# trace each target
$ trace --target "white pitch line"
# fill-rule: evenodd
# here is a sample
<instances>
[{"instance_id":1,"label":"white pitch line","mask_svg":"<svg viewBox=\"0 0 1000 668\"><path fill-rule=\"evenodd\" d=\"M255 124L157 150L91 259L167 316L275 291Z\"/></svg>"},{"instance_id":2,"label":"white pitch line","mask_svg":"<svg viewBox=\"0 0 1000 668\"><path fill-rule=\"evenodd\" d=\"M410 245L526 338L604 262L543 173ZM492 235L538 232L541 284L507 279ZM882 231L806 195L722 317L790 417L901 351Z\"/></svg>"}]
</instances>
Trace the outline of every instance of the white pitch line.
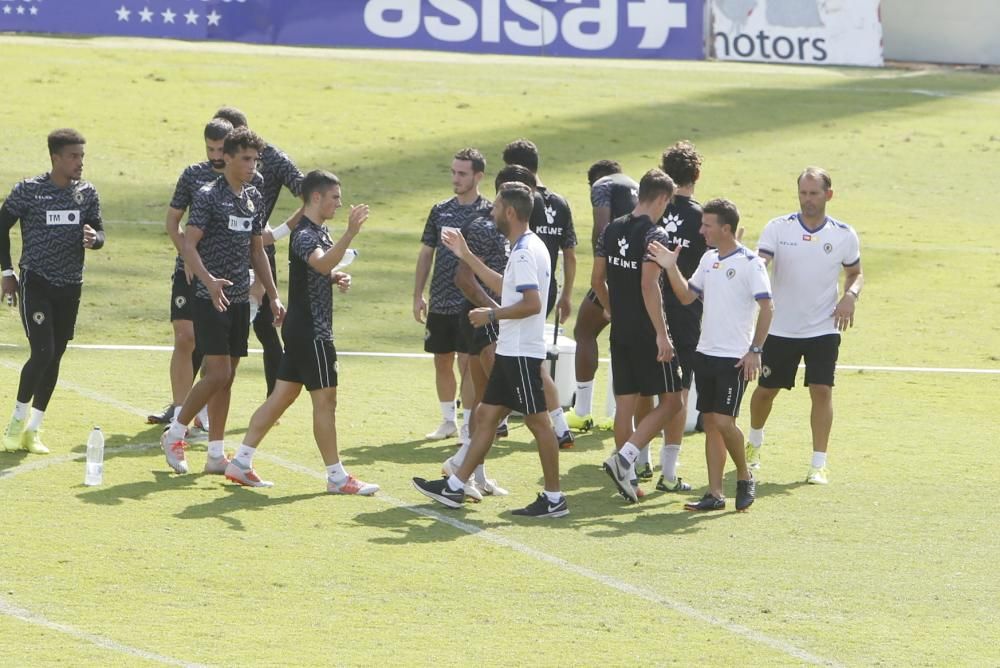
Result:
<instances>
[{"instance_id":1,"label":"white pitch line","mask_svg":"<svg viewBox=\"0 0 1000 668\"><path fill-rule=\"evenodd\" d=\"M800 660L817 665L840 666L836 661L818 656L778 638L774 638L750 628L704 612L685 603L667 598L655 591L643 588L544 552L523 543L502 536L422 506L417 506L385 494L379 494L375 498L398 508L439 521L474 537L514 551L554 566L565 571L661 606L676 613L722 629ZM81 637L106 647L139 656L135 652L144 652L59 624L53 623L27 611L22 611L32 617L26 620ZM143 411L115 399L73 384L60 381L61 385L90 399L108 404L132 414L144 415ZM277 464L288 470L322 480L326 478L325 474L310 468L267 453L262 453L257 456ZM83 453L71 456L57 457L8 469L6 478L83 457ZM25 618L10 612L0 604L0 613ZM165 657L159 657L181 665L190 665ZM148 444L135 444L132 448L152 447Z\"/></svg>"},{"instance_id":2,"label":"white pitch line","mask_svg":"<svg viewBox=\"0 0 1000 668\"><path fill-rule=\"evenodd\" d=\"M838 364L837 368L841 370L851 370L879 372L926 373L946 373L967 374L1000 375L1000 369L979 368L893 366L861 365L848 365ZM152 345L98 344L71 344L67 348L86 350L123 351L173 352L172 346ZM426 353L418 353L338 351L337 356L409 359L431 359L434 355ZM25 348L22 344L0 343L1 348ZM250 348L249 352L259 354L264 352L260 349ZM609 358L599 358L600 363L610 363ZM15 368L9 363L0 363L9 368ZM804 364L800 364L800 368L804 368Z\"/></svg>"}]
</instances>

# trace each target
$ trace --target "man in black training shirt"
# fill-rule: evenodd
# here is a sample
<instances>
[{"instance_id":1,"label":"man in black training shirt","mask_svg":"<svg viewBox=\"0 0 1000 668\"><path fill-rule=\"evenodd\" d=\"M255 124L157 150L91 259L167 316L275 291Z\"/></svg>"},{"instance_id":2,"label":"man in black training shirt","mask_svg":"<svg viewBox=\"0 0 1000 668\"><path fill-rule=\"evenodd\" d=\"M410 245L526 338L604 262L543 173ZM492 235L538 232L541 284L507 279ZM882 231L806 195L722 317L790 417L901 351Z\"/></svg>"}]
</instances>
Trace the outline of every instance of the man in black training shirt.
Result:
<instances>
[{"instance_id":1,"label":"man in black training shirt","mask_svg":"<svg viewBox=\"0 0 1000 668\"><path fill-rule=\"evenodd\" d=\"M604 467L623 496L634 503L642 494L636 480L635 463L641 449L657 434L680 407L681 380L663 311L660 267L646 255L646 247L653 241L666 242L666 237L656 223L661 219L674 190L674 182L658 168L645 173L640 183L638 203L633 212L610 223L601 234L596 251L592 277L592 289L611 314L610 348L616 406L614 429L617 451L605 462ZM633 417L640 397L658 397L659 404L644 414L633 430Z\"/></svg>"},{"instance_id":2,"label":"man in black training shirt","mask_svg":"<svg viewBox=\"0 0 1000 668\"><path fill-rule=\"evenodd\" d=\"M425 436L431 440L442 440L458 432L455 399L458 387L453 370L457 352L460 372L464 375L467 365L467 355L459 323L466 306L466 299L454 282L459 260L441 241L442 228L455 228L462 230L471 222L490 213L493 204L479 194L479 184L485 172L486 162L480 151L472 147L456 152L451 164L451 175L454 197L434 205L430 212L422 234L415 274L413 301L413 314L416 321L425 325L424 350L434 355L435 381L442 419L438 428ZM463 388L467 425L472 394L467 388ZM429 304L424 298L424 290L429 274L431 278Z\"/></svg>"},{"instance_id":3,"label":"man in black training shirt","mask_svg":"<svg viewBox=\"0 0 1000 668\"><path fill-rule=\"evenodd\" d=\"M206 473L223 474L229 462L225 455L223 440L232 384L240 358L246 357L249 331L249 272L251 264L265 286L276 322L284 318L284 308L278 297L262 242L265 212L262 194L250 184L264 141L246 127L234 129L226 138L224 148L225 169L223 175L200 190L195 197L185 232L185 262L197 278L192 310L197 348L204 354L203 376L191 389L176 417L164 432L161 442L168 464L178 473L188 473L188 465L184 452L187 427L201 406L207 403L210 417L208 455L204 469Z\"/></svg>"},{"instance_id":4,"label":"man in black training shirt","mask_svg":"<svg viewBox=\"0 0 1000 668\"><path fill-rule=\"evenodd\" d=\"M0 267L2 271L2 291L9 306L18 305L30 348L30 356L21 371L14 412L4 435L4 448L9 451L22 449L35 454L49 453L38 434L48 404L57 382L60 362L69 340L73 338L82 289L85 249L100 249L105 241L99 198L93 185L82 179L86 139L74 129L59 129L47 136L52 171L16 184L0 209ZM19 219L21 223L22 253L19 263L20 281L13 269L10 244L10 230Z\"/></svg>"},{"instance_id":5,"label":"man in black training shirt","mask_svg":"<svg viewBox=\"0 0 1000 668\"><path fill-rule=\"evenodd\" d=\"M253 467L253 457L259 444L269 430L297 398L304 386L312 398L314 435L327 469L327 492L335 494L373 495L380 486L361 481L346 472L341 462L337 446L335 414L337 398L338 368L332 325L333 301L332 286L337 284L343 293L350 288L351 276L334 270L369 215L368 205L351 206L347 229L335 244L324 222L333 217L342 204L340 180L330 172L316 169L305 176L302 186L303 207L299 210L300 220L291 236L289 255L289 308L282 330L285 348L279 368L275 389L253 415L244 441L227 467L225 477L241 485L256 487L270 487L273 483L260 479Z\"/></svg>"},{"instance_id":6,"label":"man in black training shirt","mask_svg":"<svg viewBox=\"0 0 1000 668\"><path fill-rule=\"evenodd\" d=\"M288 155L274 145L265 142L260 154L258 168L263 178L263 187L260 191L263 199L263 221L265 225L263 234L264 248L275 284L277 284L275 241L289 235L297 222L294 216L273 230L267 225L284 186L296 197L300 197L303 175ZM262 288L262 282L256 278L251 290L251 312L259 300L259 306L253 319L254 332L262 347L265 377L268 396L273 390L282 353L282 346L269 304L269 298ZM227 120L236 128L248 127L247 117L238 109L231 107L223 107L216 112L215 117Z\"/></svg>"},{"instance_id":7,"label":"man in black training shirt","mask_svg":"<svg viewBox=\"0 0 1000 668\"><path fill-rule=\"evenodd\" d=\"M566 413L567 422L572 429L585 430L594 426L592 415L593 384L598 364L598 353L597 338L608 323L604 314L605 308L598 300L592 289L580 304L574 329L576 345L575 369L577 384L574 407ZM621 166L616 161L602 160L593 164L588 171L594 222L591 237L592 246L596 251L599 235L611 221L632 212L638 202L638 184L631 178L621 173Z\"/></svg>"},{"instance_id":8,"label":"man in black training shirt","mask_svg":"<svg viewBox=\"0 0 1000 668\"><path fill-rule=\"evenodd\" d=\"M557 193L548 189L538 178L539 153L535 143L525 139L519 139L507 144L502 155L505 165L522 165L535 175L537 183L535 189L536 197L530 220L530 228L545 244L551 258L551 282L546 307L546 317L550 314L556 303L558 288L555 280L559 251L563 251L564 263L564 277L558 308L559 323L564 323L571 314L571 295L575 279L576 267L575 249L577 242L571 210L566 199Z\"/></svg>"}]
</instances>

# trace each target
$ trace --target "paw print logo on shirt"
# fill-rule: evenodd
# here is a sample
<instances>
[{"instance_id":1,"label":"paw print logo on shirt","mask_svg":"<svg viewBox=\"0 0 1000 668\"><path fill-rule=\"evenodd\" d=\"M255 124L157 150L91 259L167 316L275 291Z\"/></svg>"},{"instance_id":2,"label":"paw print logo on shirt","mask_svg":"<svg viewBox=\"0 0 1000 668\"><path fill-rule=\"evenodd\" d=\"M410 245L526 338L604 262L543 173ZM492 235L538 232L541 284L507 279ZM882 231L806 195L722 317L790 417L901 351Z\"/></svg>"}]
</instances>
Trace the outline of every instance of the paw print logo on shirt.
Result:
<instances>
[{"instance_id":1,"label":"paw print logo on shirt","mask_svg":"<svg viewBox=\"0 0 1000 668\"><path fill-rule=\"evenodd\" d=\"M664 228L667 233L673 233L677 231L684 221L679 215L671 213L664 217L663 222Z\"/></svg>"},{"instance_id":2,"label":"paw print logo on shirt","mask_svg":"<svg viewBox=\"0 0 1000 668\"><path fill-rule=\"evenodd\" d=\"M554 208L550 206L545 206L545 214L548 225L553 225L555 220L556 212Z\"/></svg>"},{"instance_id":3,"label":"paw print logo on shirt","mask_svg":"<svg viewBox=\"0 0 1000 668\"><path fill-rule=\"evenodd\" d=\"M628 243L626 238L623 237L618 239L619 253L622 257L626 257L626 254L629 247L629 243Z\"/></svg>"}]
</instances>

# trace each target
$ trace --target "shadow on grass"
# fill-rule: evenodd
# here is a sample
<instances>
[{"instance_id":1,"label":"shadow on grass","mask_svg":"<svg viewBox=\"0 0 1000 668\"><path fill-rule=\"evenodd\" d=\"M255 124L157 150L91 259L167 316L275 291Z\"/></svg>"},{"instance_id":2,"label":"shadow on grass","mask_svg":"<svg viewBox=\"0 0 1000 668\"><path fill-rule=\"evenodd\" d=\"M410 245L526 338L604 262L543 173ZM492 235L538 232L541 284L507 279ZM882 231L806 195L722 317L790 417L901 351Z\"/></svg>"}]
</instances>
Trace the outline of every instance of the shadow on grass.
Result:
<instances>
[{"instance_id":1,"label":"shadow on grass","mask_svg":"<svg viewBox=\"0 0 1000 668\"><path fill-rule=\"evenodd\" d=\"M84 502L100 505L121 505L125 500L140 501L155 493L159 493L180 490L192 491L197 481L197 476L191 475L176 475L171 472L163 471L153 471L154 480L145 480L92 489L82 492L77 495Z\"/></svg>"},{"instance_id":2,"label":"shadow on grass","mask_svg":"<svg viewBox=\"0 0 1000 668\"><path fill-rule=\"evenodd\" d=\"M204 503L192 505L175 514L176 518L186 520L200 520L207 519L218 520L226 524L231 530L246 531L242 520L231 516L232 512L259 511L327 495L326 491L282 496L271 496L267 493L237 485L225 485L223 489L227 492L228 496L220 497Z\"/></svg>"}]
</instances>

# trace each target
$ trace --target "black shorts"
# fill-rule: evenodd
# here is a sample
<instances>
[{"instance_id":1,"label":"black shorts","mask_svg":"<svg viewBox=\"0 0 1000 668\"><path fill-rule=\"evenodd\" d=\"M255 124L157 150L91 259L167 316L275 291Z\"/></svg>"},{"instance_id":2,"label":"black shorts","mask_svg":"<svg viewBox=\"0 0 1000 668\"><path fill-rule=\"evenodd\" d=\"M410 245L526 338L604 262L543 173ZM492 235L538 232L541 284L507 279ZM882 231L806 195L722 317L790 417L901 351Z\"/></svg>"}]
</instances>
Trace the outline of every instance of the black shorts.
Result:
<instances>
[{"instance_id":1,"label":"black shorts","mask_svg":"<svg viewBox=\"0 0 1000 668\"><path fill-rule=\"evenodd\" d=\"M472 325L468 318L468 310L460 315L459 323L460 331L462 338L464 351L472 355L478 355L487 347L497 341L499 332L499 322L489 323L482 327L476 327Z\"/></svg>"},{"instance_id":2,"label":"black shorts","mask_svg":"<svg viewBox=\"0 0 1000 668\"><path fill-rule=\"evenodd\" d=\"M799 362L804 358L806 367L804 384L808 386L812 384L833 386L836 366L841 338L839 333L807 338L792 338L769 335L763 347L761 372L759 385L771 389L791 389L794 385Z\"/></svg>"},{"instance_id":3,"label":"black shorts","mask_svg":"<svg viewBox=\"0 0 1000 668\"><path fill-rule=\"evenodd\" d=\"M514 357L497 355L487 385L482 403L506 407L526 415L547 412L541 372L542 358Z\"/></svg>"},{"instance_id":4,"label":"black shorts","mask_svg":"<svg viewBox=\"0 0 1000 668\"><path fill-rule=\"evenodd\" d=\"M697 393L696 408L703 413L715 413L738 417L740 405L748 383L743 378L743 369L734 366L739 362L739 358L726 358L710 356L695 352L695 381Z\"/></svg>"},{"instance_id":5,"label":"black shorts","mask_svg":"<svg viewBox=\"0 0 1000 668\"><path fill-rule=\"evenodd\" d=\"M441 354L456 352L463 353L467 352L460 328L460 319L464 316L460 314L450 314L428 313L425 330L424 350L428 353Z\"/></svg>"},{"instance_id":6,"label":"black shorts","mask_svg":"<svg viewBox=\"0 0 1000 668\"><path fill-rule=\"evenodd\" d=\"M303 385L308 391L338 386L338 366L336 350L332 341L286 337L285 346L276 377L280 380Z\"/></svg>"},{"instance_id":7,"label":"black shorts","mask_svg":"<svg viewBox=\"0 0 1000 668\"><path fill-rule=\"evenodd\" d=\"M74 339L75 327L79 309L82 285L55 286L40 275L25 270L21 273L19 289L19 310L26 335L29 340L44 342L51 341L68 341Z\"/></svg>"},{"instance_id":8,"label":"black shorts","mask_svg":"<svg viewBox=\"0 0 1000 668\"><path fill-rule=\"evenodd\" d=\"M651 396L680 391L682 387L679 365L675 357L668 363L656 361L657 351L655 342L635 343L631 342L627 344L611 344L611 361L614 391L615 396L638 394L645 396Z\"/></svg>"},{"instance_id":9,"label":"black shorts","mask_svg":"<svg viewBox=\"0 0 1000 668\"><path fill-rule=\"evenodd\" d=\"M246 357L248 353L248 341L250 325L250 302L231 303L225 312L217 312L211 300L197 297L191 299L196 348L204 355L226 355L232 357Z\"/></svg>"},{"instance_id":10,"label":"black shorts","mask_svg":"<svg viewBox=\"0 0 1000 668\"><path fill-rule=\"evenodd\" d=\"M664 309L665 318L673 345L678 348L696 348L700 336L701 324L701 317L699 312L686 306L670 305Z\"/></svg>"},{"instance_id":11,"label":"black shorts","mask_svg":"<svg viewBox=\"0 0 1000 668\"><path fill-rule=\"evenodd\" d=\"M589 301L602 310L604 309L603 305L602 305L593 289L589 289L584 298Z\"/></svg>"},{"instance_id":12,"label":"black shorts","mask_svg":"<svg viewBox=\"0 0 1000 668\"><path fill-rule=\"evenodd\" d=\"M191 321L193 319L192 314L192 300L194 296L194 290L193 285L188 283L185 272L183 270L173 273L172 282L170 316L170 321L183 320Z\"/></svg>"},{"instance_id":13,"label":"black shorts","mask_svg":"<svg viewBox=\"0 0 1000 668\"><path fill-rule=\"evenodd\" d=\"M556 285L554 280L550 282L550 288L547 299L546 312L546 319L551 313L556 303L557 297L557 290Z\"/></svg>"},{"instance_id":14,"label":"black shorts","mask_svg":"<svg viewBox=\"0 0 1000 668\"><path fill-rule=\"evenodd\" d=\"M692 384L696 351L696 346L681 346L675 344L675 355L674 359L680 367L681 383L682 388L686 390L690 389Z\"/></svg>"}]
</instances>

